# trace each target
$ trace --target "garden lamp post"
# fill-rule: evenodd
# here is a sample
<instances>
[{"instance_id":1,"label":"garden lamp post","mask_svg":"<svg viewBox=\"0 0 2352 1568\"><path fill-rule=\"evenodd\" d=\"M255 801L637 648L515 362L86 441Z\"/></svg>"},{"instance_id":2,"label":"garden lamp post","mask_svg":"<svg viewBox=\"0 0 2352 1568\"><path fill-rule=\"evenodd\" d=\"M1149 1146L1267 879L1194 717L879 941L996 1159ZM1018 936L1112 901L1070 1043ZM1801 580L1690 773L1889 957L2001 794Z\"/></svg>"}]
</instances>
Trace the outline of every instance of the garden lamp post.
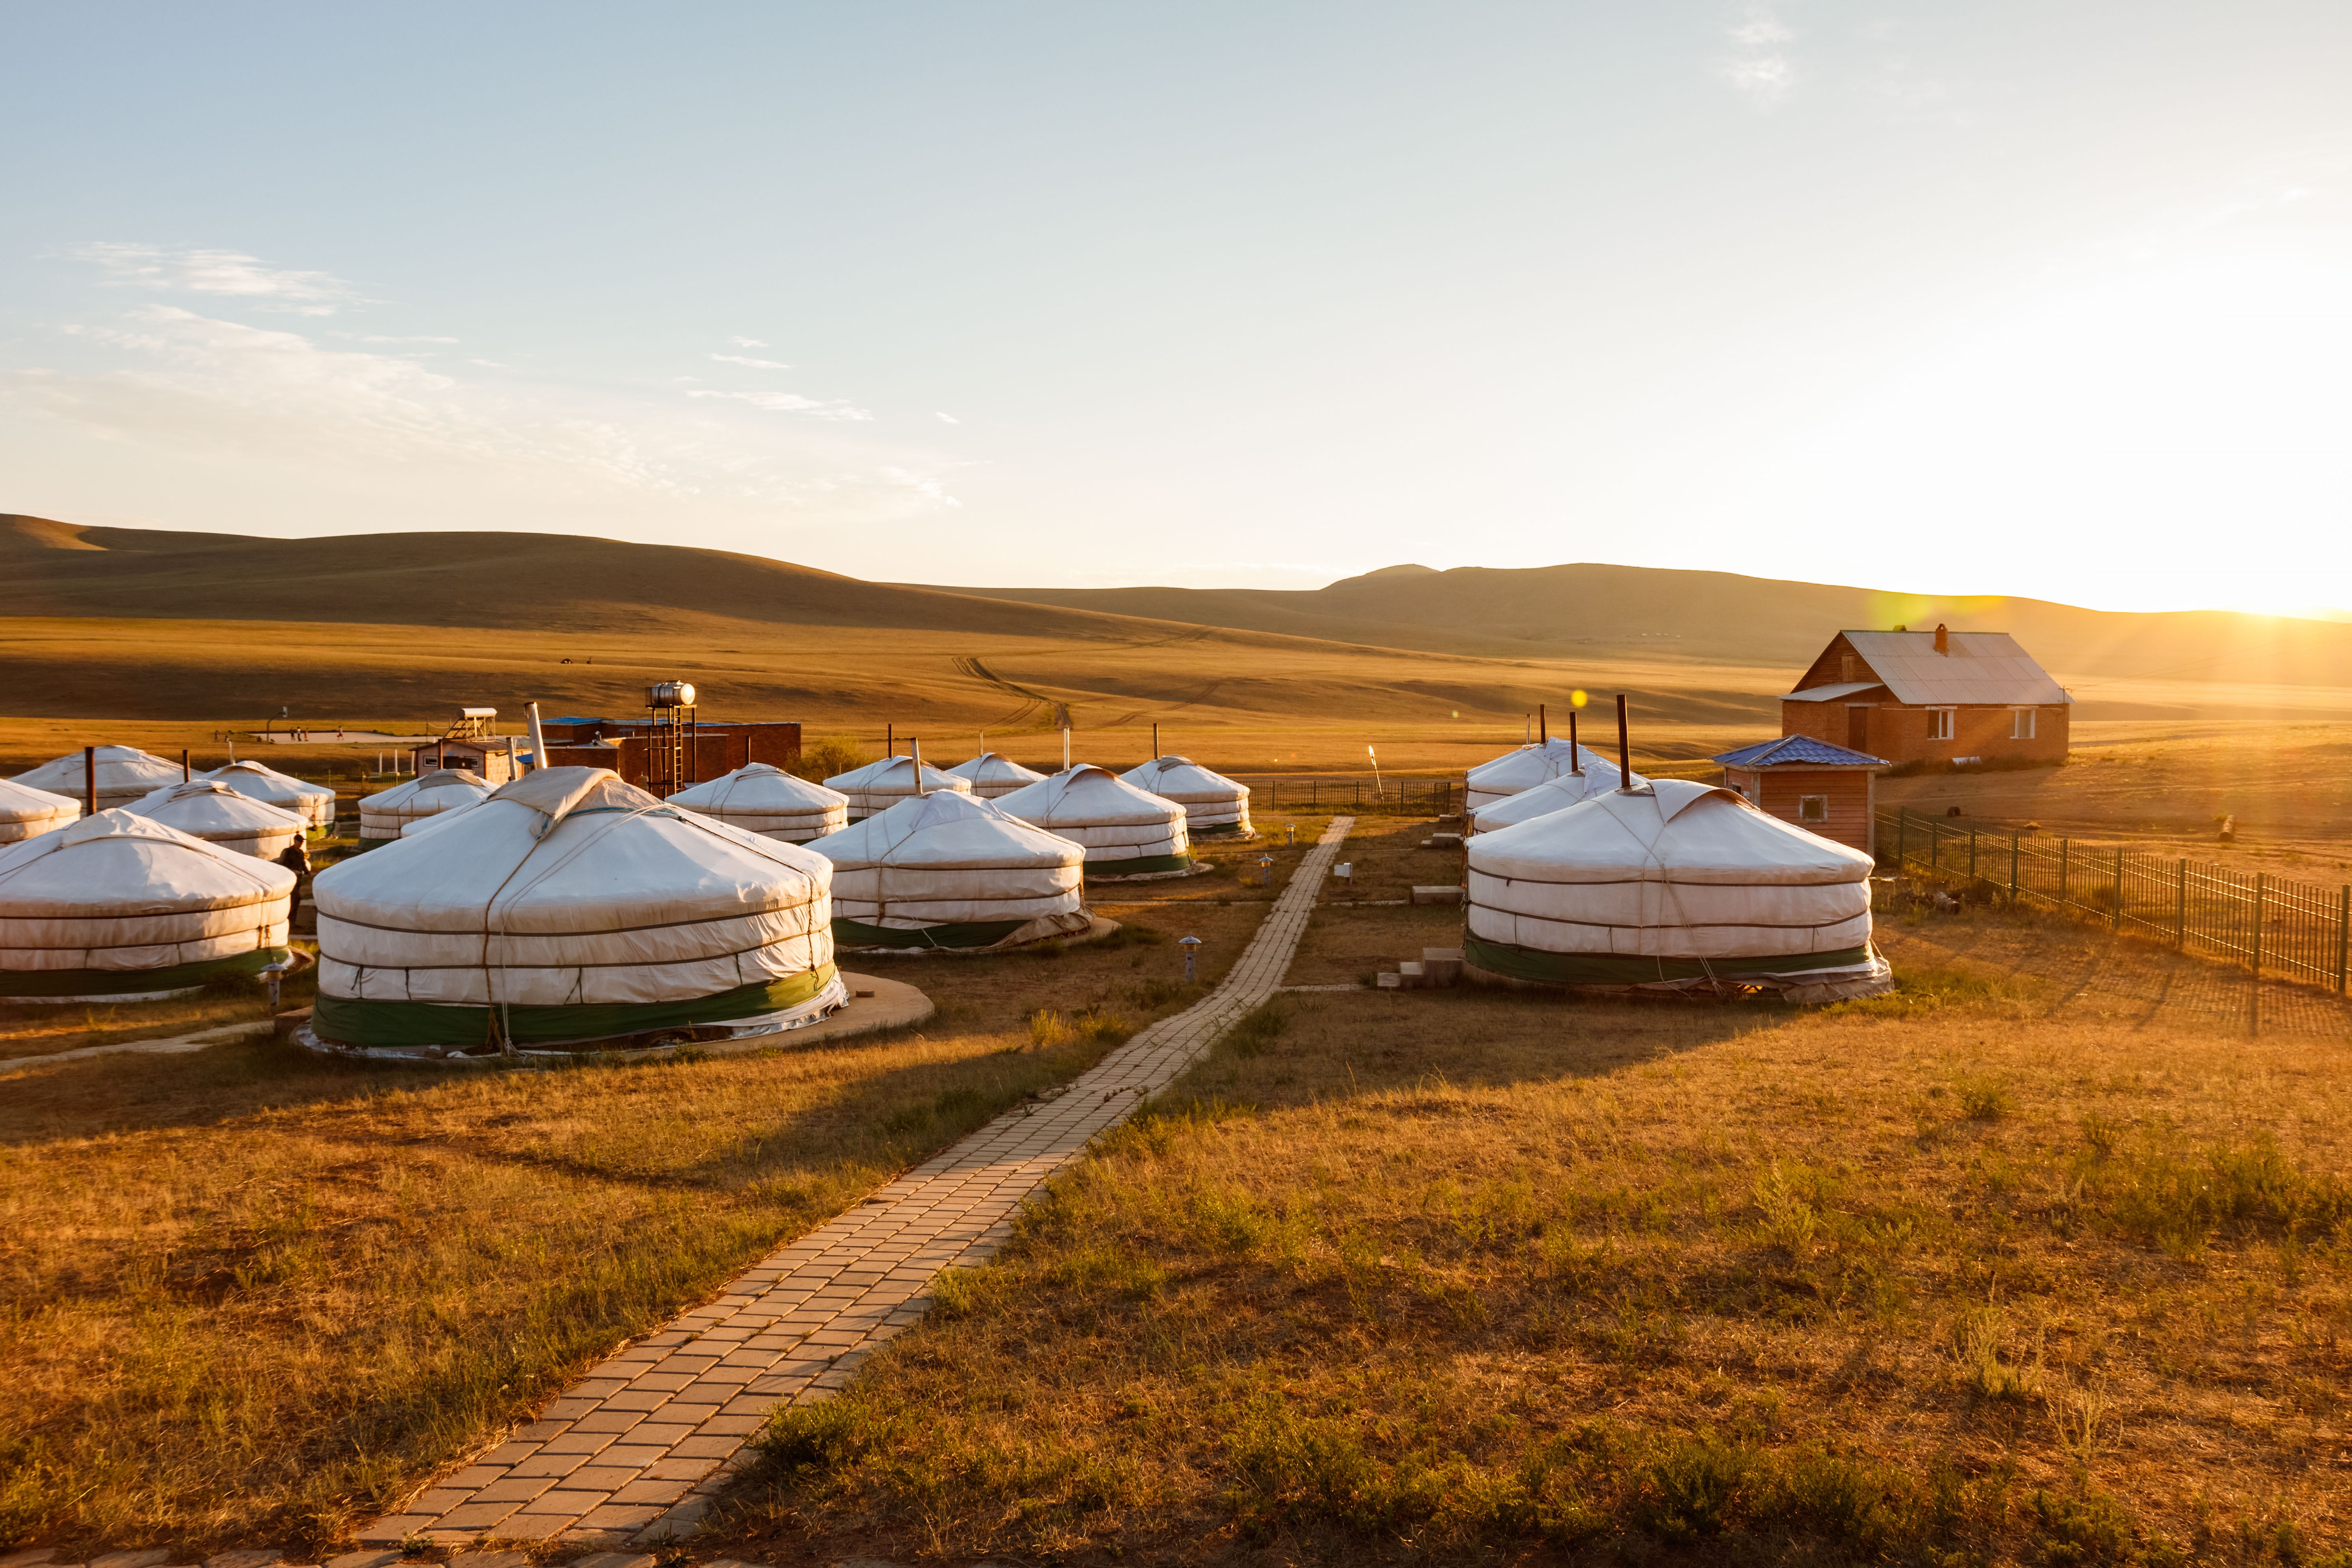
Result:
<instances>
[{"instance_id":1,"label":"garden lamp post","mask_svg":"<svg viewBox=\"0 0 2352 1568\"><path fill-rule=\"evenodd\" d=\"M1195 983L1195 963L1197 952L1202 942L1196 936L1187 934L1179 941L1184 951L1184 983L1189 985Z\"/></svg>"},{"instance_id":2,"label":"garden lamp post","mask_svg":"<svg viewBox=\"0 0 2352 1568\"><path fill-rule=\"evenodd\" d=\"M274 1016L279 1009L281 1001L281 984L284 978L293 968L292 963L281 962L266 966L259 973L267 984L271 1012Z\"/></svg>"},{"instance_id":3,"label":"garden lamp post","mask_svg":"<svg viewBox=\"0 0 2352 1568\"><path fill-rule=\"evenodd\" d=\"M1269 854L1262 854L1258 861L1262 870L1262 879L1264 885L1270 887L1275 858Z\"/></svg>"}]
</instances>

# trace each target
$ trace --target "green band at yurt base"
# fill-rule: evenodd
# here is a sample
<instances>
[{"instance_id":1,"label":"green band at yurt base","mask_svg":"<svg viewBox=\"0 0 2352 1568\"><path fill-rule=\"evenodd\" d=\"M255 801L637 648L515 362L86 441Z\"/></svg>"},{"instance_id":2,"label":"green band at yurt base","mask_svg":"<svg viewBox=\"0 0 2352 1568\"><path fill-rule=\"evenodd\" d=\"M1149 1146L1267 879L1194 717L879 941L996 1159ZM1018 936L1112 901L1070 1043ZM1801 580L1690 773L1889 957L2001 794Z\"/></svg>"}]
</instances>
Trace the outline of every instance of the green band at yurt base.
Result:
<instances>
[{"instance_id":1,"label":"green band at yurt base","mask_svg":"<svg viewBox=\"0 0 2352 1568\"><path fill-rule=\"evenodd\" d=\"M0 971L0 997L69 997L137 994L195 987L222 977L250 974L289 957L288 948L261 949L225 958L143 970L93 970Z\"/></svg>"},{"instance_id":2,"label":"green band at yurt base","mask_svg":"<svg viewBox=\"0 0 2352 1568\"><path fill-rule=\"evenodd\" d=\"M1245 823L1236 821L1202 826L1188 825L1188 837L1193 839L1243 836L1254 836L1254 831Z\"/></svg>"},{"instance_id":3,"label":"green band at yurt base","mask_svg":"<svg viewBox=\"0 0 2352 1568\"><path fill-rule=\"evenodd\" d=\"M1621 986L1710 978L1730 981L1769 977L1785 978L1817 971L1867 967L1873 961L1867 946L1825 952L1709 960L1615 954L1557 952L1486 940L1465 932L1464 963L1507 978L1543 984Z\"/></svg>"},{"instance_id":4,"label":"green band at yurt base","mask_svg":"<svg viewBox=\"0 0 2352 1568\"><path fill-rule=\"evenodd\" d=\"M1084 867L1085 875L1095 878L1137 876L1190 869L1192 863L1188 853L1098 861L1089 857Z\"/></svg>"},{"instance_id":5,"label":"green band at yurt base","mask_svg":"<svg viewBox=\"0 0 2352 1568\"><path fill-rule=\"evenodd\" d=\"M873 925L837 915L832 921L832 931L836 949L878 948L899 949L928 947L960 950L992 946L1032 921L1027 918L991 921L952 922L917 928L890 928Z\"/></svg>"},{"instance_id":6,"label":"green band at yurt base","mask_svg":"<svg viewBox=\"0 0 2352 1568\"><path fill-rule=\"evenodd\" d=\"M574 1044L746 1018L788 1009L813 998L835 980L836 966L827 963L809 972L683 1001L664 1003L487 1006L391 1001L362 1001L319 994L314 1005L312 1030L325 1043L369 1049L479 1047L495 1044L501 1036L522 1047Z\"/></svg>"}]
</instances>

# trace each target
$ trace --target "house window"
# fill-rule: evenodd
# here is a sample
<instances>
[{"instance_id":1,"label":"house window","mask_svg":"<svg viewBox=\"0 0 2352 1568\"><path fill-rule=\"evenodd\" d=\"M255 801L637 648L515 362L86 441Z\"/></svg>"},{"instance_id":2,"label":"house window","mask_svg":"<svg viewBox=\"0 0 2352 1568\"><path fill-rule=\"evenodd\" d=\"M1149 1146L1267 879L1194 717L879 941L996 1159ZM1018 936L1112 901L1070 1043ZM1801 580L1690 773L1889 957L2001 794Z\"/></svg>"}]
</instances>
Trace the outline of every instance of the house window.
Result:
<instances>
[{"instance_id":1,"label":"house window","mask_svg":"<svg viewBox=\"0 0 2352 1568\"><path fill-rule=\"evenodd\" d=\"M1799 805L1799 822L1805 825L1825 825L1829 819L1828 796L1820 795L1801 795Z\"/></svg>"},{"instance_id":2,"label":"house window","mask_svg":"<svg viewBox=\"0 0 2352 1568\"><path fill-rule=\"evenodd\" d=\"M2032 740L2035 738L2036 710L2032 709L2012 710L2012 726L2011 739L2015 740Z\"/></svg>"},{"instance_id":3,"label":"house window","mask_svg":"<svg viewBox=\"0 0 2352 1568\"><path fill-rule=\"evenodd\" d=\"M1929 739L1938 741L1953 740L1955 710L1947 708L1930 710L1928 713L1929 722Z\"/></svg>"},{"instance_id":4,"label":"house window","mask_svg":"<svg viewBox=\"0 0 2352 1568\"><path fill-rule=\"evenodd\" d=\"M1853 683L1856 679L1857 658L1853 654L1843 654L1841 658L1841 668L1840 679L1843 683Z\"/></svg>"}]
</instances>

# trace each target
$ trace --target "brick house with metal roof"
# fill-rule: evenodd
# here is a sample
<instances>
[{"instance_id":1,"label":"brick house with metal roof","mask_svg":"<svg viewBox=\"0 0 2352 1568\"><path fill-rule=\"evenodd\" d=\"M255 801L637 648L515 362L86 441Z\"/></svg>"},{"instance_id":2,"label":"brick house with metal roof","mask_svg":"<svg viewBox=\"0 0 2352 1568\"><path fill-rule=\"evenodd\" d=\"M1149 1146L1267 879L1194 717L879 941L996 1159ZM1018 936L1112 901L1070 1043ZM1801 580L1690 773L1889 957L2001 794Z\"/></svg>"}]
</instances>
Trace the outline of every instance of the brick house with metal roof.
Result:
<instances>
[{"instance_id":1,"label":"brick house with metal roof","mask_svg":"<svg viewBox=\"0 0 2352 1568\"><path fill-rule=\"evenodd\" d=\"M1713 760L1725 766L1725 784L1764 812L1824 837L1874 854L1874 774L1891 765L1886 760L1807 736L1786 736L1716 755Z\"/></svg>"},{"instance_id":2,"label":"brick house with metal roof","mask_svg":"<svg viewBox=\"0 0 2352 1568\"><path fill-rule=\"evenodd\" d=\"M1951 632L1940 624L1932 631L1841 631L1782 701L1783 735L1803 735L1904 765L2016 760L2057 763L2069 753L2072 697L2006 632Z\"/></svg>"}]
</instances>

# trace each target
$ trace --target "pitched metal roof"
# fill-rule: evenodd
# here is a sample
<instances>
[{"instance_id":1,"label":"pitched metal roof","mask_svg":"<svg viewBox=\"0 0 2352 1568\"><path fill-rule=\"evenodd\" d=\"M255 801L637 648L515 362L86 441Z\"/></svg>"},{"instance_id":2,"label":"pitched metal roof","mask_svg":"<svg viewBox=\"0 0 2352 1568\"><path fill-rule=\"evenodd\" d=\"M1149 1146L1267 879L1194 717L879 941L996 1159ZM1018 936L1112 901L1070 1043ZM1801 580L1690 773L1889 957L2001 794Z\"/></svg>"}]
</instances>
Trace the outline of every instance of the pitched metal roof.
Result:
<instances>
[{"instance_id":1,"label":"pitched metal roof","mask_svg":"<svg viewBox=\"0 0 2352 1568\"><path fill-rule=\"evenodd\" d=\"M1826 701L1880 688L1883 683L1874 680L1840 683L1805 689L1784 695L1783 700Z\"/></svg>"},{"instance_id":2,"label":"pitched metal roof","mask_svg":"<svg viewBox=\"0 0 2352 1568\"><path fill-rule=\"evenodd\" d=\"M1934 632L1849 631L1843 634L1872 671L1900 702L1910 704L2065 705L2072 699L2009 634L1994 632L1948 632L1949 655L1936 652Z\"/></svg>"},{"instance_id":3,"label":"pitched metal roof","mask_svg":"<svg viewBox=\"0 0 2352 1568\"><path fill-rule=\"evenodd\" d=\"M1807 736L1794 735L1740 748L1715 756L1712 761L1733 767L1765 767L1783 765L1802 765L1863 768L1893 766L1885 760Z\"/></svg>"}]
</instances>

